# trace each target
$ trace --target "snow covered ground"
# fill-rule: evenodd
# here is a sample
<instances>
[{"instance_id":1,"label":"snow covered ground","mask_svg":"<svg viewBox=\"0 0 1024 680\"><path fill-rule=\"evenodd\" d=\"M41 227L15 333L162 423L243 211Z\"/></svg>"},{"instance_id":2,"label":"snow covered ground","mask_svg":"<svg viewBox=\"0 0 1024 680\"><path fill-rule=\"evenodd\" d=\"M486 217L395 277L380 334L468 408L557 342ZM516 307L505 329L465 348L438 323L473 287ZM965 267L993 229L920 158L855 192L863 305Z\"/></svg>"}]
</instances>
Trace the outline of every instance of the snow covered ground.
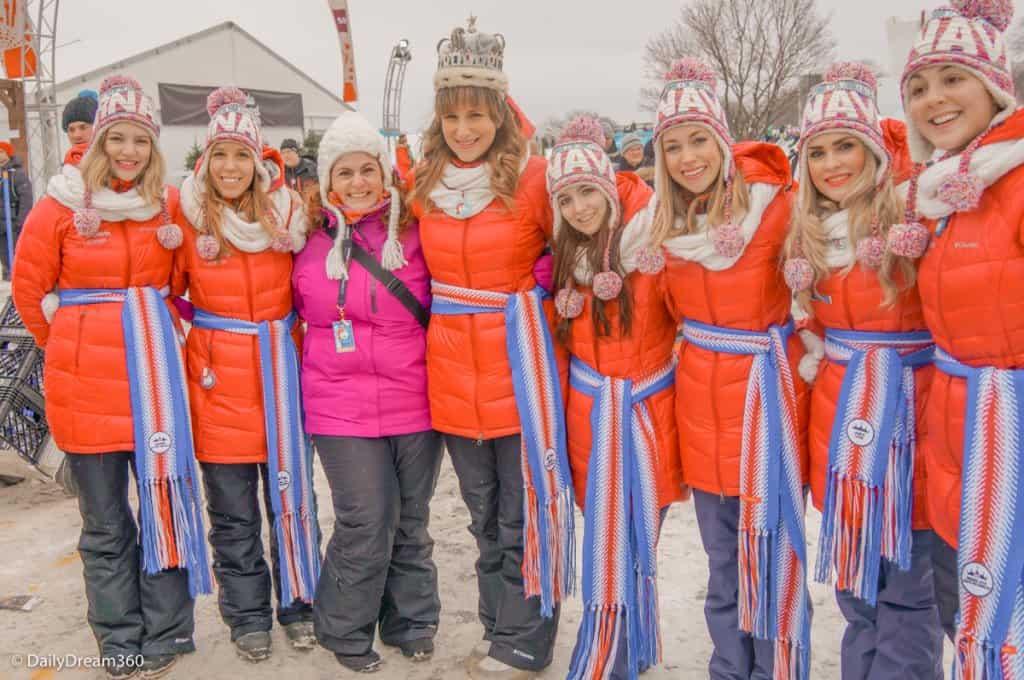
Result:
<instances>
[{"instance_id":1,"label":"snow covered ground","mask_svg":"<svg viewBox=\"0 0 1024 680\"><path fill-rule=\"evenodd\" d=\"M32 612L0 611L0 679L36 680L103 677L95 671L61 671L12 669L12 655L95 655L95 643L86 621L86 604L76 546L80 522L75 500L67 498L54 485L31 480L0 491L0 597L30 592L43 600ZM431 531L435 540L443 610L433 662L413 665L393 649L377 646L385 661L379 680L446 680L466 677L462 663L482 634L476 615L475 546L466 528L470 519L459 496L454 472L446 459L433 503ZM673 506L666 520L659 551L660 585L664 662L643 676L649 680L706 679L710 645L702 614L707 568L691 503ZM196 652L183 658L170 677L207 680L240 677L250 680L321 680L349 676L323 648L306 653L291 651L280 628L274 628L274 656L257 666L238 660L217 610L215 596L197 602ZM844 624L828 587L811 584L814 609L812 679L821 680L839 679L838 650ZM564 606L553 665L540 677L552 680L565 677L579 620L580 603L577 597ZM818 513L808 512L808 542L813 547L817 542ZM321 502L320 523L326 533L334 524L329 503ZM321 500L330 497L326 481L317 465L316 489ZM0 475L5 471L4 459L14 454L0 451Z\"/></svg>"}]
</instances>

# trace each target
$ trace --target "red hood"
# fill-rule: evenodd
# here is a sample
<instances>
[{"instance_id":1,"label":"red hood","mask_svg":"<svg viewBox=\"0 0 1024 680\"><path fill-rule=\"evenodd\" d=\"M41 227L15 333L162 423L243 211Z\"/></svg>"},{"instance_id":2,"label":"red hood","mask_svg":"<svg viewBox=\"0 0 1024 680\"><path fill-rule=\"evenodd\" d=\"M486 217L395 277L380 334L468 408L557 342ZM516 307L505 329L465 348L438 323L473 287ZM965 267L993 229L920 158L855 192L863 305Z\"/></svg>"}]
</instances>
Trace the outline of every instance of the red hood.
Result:
<instances>
[{"instance_id":1,"label":"red hood","mask_svg":"<svg viewBox=\"0 0 1024 680\"><path fill-rule=\"evenodd\" d=\"M981 144L983 146L999 142L1012 141L1024 138L1024 109L1019 109L1009 116L1009 118L986 135Z\"/></svg>"},{"instance_id":2,"label":"red hood","mask_svg":"<svg viewBox=\"0 0 1024 680\"><path fill-rule=\"evenodd\" d=\"M276 173L268 167L271 177L271 184L269 192L271 193L284 186L285 176L285 166L280 152L275 148L264 145L263 150L262 158L266 166L273 164L277 169Z\"/></svg>"},{"instance_id":3,"label":"red hood","mask_svg":"<svg viewBox=\"0 0 1024 680\"><path fill-rule=\"evenodd\" d=\"M72 146L67 152L63 161L65 165L78 166L80 163L88 148L87 142Z\"/></svg>"},{"instance_id":4,"label":"red hood","mask_svg":"<svg viewBox=\"0 0 1024 680\"><path fill-rule=\"evenodd\" d=\"M773 144L760 142L741 142L733 145L733 153L736 165L747 184L758 183L786 186L792 183L791 167L785 154L779 146Z\"/></svg>"},{"instance_id":5,"label":"red hood","mask_svg":"<svg viewBox=\"0 0 1024 680\"><path fill-rule=\"evenodd\" d=\"M887 118L880 121L886 148L892 156L892 166L891 170L895 185L901 184L909 179L912 171L913 163L910 157L905 123L899 120Z\"/></svg>"},{"instance_id":6,"label":"red hood","mask_svg":"<svg viewBox=\"0 0 1024 680\"><path fill-rule=\"evenodd\" d=\"M616 175L617 190L622 212L622 222L626 223L637 213L649 203L653 190L635 173L628 171L618 171Z\"/></svg>"}]
</instances>

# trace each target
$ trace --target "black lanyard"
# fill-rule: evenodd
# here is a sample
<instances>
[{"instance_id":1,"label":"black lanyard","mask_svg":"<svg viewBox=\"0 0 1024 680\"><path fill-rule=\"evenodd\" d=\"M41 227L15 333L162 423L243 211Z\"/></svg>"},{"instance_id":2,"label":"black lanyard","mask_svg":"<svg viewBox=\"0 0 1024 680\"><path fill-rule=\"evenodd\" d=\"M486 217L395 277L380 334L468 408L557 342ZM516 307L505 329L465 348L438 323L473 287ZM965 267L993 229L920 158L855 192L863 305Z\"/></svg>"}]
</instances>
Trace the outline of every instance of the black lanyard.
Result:
<instances>
[{"instance_id":1,"label":"black lanyard","mask_svg":"<svg viewBox=\"0 0 1024 680\"><path fill-rule=\"evenodd\" d=\"M344 266L347 273L351 259L353 241L352 226L346 223L345 228L345 237L342 242L342 257ZM341 314L345 304L349 277L346 275L341 278L339 282L339 288L337 300L337 308ZM337 237L338 227L325 229L328 235L329 235L333 243Z\"/></svg>"}]
</instances>

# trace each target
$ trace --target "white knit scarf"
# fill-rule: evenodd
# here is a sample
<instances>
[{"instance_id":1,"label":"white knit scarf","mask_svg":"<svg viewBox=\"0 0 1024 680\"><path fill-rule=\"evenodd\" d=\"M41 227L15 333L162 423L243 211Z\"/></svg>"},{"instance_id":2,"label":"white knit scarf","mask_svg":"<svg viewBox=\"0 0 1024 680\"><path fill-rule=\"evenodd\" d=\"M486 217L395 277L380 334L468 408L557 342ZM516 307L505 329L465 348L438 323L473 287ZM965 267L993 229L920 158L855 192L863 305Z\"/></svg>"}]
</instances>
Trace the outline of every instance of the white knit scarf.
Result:
<instances>
[{"instance_id":1,"label":"white knit scarf","mask_svg":"<svg viewBox=\"0 0 1024 680\"><path fill-rule=\"evenodd\" d=\"M1007 173L1024 163L1024 138L981 146L975 150L969 162L969 173L980 179L985 188L994 184ZM952 214L955 210L939 196L939 187L947 177L957 172L962 155L959 154L933 164L923 171L919 177L916 204L918 213L926 218L933 219L941 219Z\"/></svg>"},{"instance_id":2,"label":"white knit scarf","mask_svg":"<svg viewBox=\"0 0 1024 680\"><path fill-rule=\"evenodd\" d=\"M124 192L117 192L107 187L92 191L90 203L103 221L123 221L146 222L161 212L162 208L160 203L146 203L136 186ZM79 211L85 209L85 185L80 171L77 166L64 165L60 174L53 176L48 183L47 194L73 211Z\"/></svg>"},{"instance_id":3,"label":"white knit scarf","mask_svg":"<svg viewBox=\"0 0 1024 680\"><path fill-rule=\"evenodd\" d=\"M682 235L668 239L664 245L669 254L678 258L699 263L708 270L719 271L731 268L742 256L755 234L761 222L765 211L779 192L780 186L772 184L756 183L749 186L750 206L739 224L745 247L734 257L725 257L715 252L711 231L707 227L707 215L698 216L699 231L693 234ZM686 217L678 216L677 227L683 226Z\"/></svg>"},{"instance_id":4,"label":"white knit scarf","mask_svg":"<svg viewBox=\"0 0 1024 680\"><path fill-rule=\"evenodd\" d=\"M849 210L840 210L822 221L823 235L825 242L825 263L830 268L844 268L850 266L855 261L855 254L849 238Z\"/></svg>"},{"instance_id":5,"label":"white knit scarf","mask_svg":"<svg viewBox=\"0 0 1024 680\"><path fill-rule=\"evenodd\" d=\"M445 213L458 219L467 219L483 211L496 198L491 186L491 169L488 163L484 162L472 167L460 167L452 163L447 164L441 179L430 193L430 201ZM527 152L523 157L519 168L520 176L525 168L530 156Z\"/></svg>"},{"instance_id":6,"label":"white knit scarf","mask_svg":"<svg viewBox=\"0 0 1024 680\"><path fill-rule=\"evenodd\" d=\"M246 221L234 210L224 205L220 230L223 237L234 247L240 251L250 253L258 253L270 248L273 238L263 227L259 221L253 222ZM291 237L293 252L298 253L305 246L307 227L306 212L300 204L293 205L291 192L283 186L269 194L277 215L283 220L289 220L285 228ZM183 211L189 222L198 232L205 228L205 219L202 213L202 197L205 190L190 174L183 183L181 191L181 202Z\"/></svg>"}]
</instances>

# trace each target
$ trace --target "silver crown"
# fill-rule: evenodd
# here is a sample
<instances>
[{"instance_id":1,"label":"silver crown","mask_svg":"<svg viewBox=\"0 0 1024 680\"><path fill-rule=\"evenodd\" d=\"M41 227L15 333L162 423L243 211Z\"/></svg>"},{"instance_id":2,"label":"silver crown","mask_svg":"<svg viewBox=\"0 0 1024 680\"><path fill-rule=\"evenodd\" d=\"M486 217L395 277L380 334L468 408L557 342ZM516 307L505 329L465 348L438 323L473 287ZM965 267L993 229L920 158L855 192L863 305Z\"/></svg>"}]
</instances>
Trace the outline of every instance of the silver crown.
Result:
<instances>
[{"instance_id":1,"label":"silver crown","mask_svg":"<svg viewBox=\"0 0 1024 680\"><path fill-rule=\"evenodd\" d=\"M491 34L478 32L476 28L476 17L470 15L466 28L458 27L453 30L450 38L442 38L437 45L438 61L438 70L455 67L474 67L502 71L505 42L504 36L499 33Z\"/></svg>"}]
</instances>

